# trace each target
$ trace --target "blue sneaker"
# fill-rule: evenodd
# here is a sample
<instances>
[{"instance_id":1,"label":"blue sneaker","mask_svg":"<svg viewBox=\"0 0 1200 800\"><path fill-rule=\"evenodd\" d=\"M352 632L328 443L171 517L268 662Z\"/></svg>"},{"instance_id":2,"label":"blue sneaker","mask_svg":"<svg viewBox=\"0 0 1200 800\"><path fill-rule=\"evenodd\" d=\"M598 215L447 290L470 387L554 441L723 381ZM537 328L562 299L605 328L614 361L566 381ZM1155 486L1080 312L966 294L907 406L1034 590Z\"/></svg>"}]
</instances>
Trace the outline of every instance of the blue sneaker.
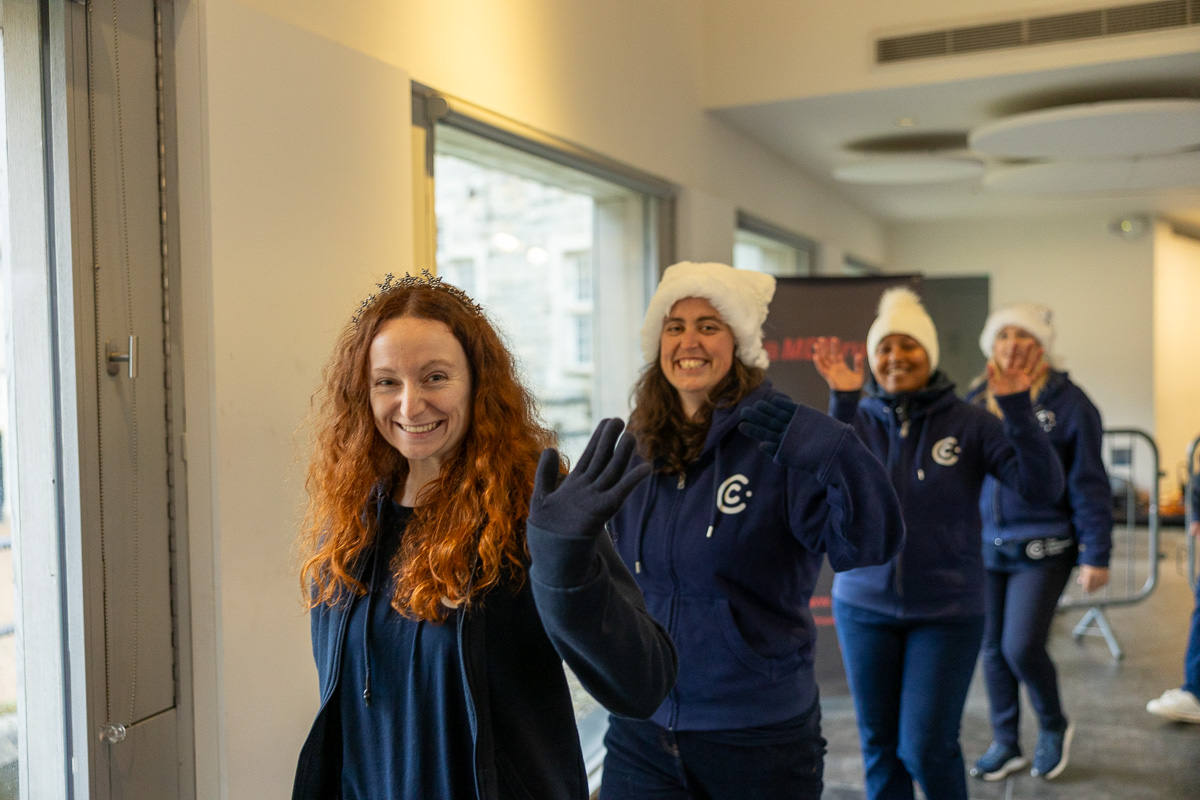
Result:
<instances>
[{"instance_id":1,"label":"blue sneaker","mask_svg":"<svg viewBox=\"0 0 1200 800\"><path fill-rule=\"evenodd\" d=\"M1034 757L1031 775L1049 780L1058 777L1068 765L1069 752L1074 730L1073 724L1069 723L1064 731L1060 732L1040 730Z\"/></svg>"},{"instance_id":2,"label":"blue sneaker","mask_svg":"<svg viewBox=\"0 0 1200 800\"><path fill-rule=\"evenodd\" d=\"M985 753L976 762L969 772L972 777L980 778L986 781L998 781L1010 774L1023 768L1028 764L1028 760L1022 756L1018 747L993 742Z\"/></svg>"}]
</instances>

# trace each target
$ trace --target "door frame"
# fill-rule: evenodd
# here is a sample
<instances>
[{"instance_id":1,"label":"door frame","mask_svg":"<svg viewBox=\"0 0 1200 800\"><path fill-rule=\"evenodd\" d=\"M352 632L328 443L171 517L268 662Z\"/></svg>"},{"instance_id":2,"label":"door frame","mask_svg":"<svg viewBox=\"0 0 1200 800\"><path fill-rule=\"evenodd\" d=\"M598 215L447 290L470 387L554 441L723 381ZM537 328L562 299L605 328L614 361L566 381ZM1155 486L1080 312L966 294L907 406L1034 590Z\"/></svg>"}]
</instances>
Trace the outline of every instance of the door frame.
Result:
<instances>
[{"instance_id":1,"label":"door frame","mask_svg":"<svg viewBox=\"0 0 1200 800\"><path fill-rule=\"evenodd\" d=\"M87 87L86 5L76 0L5 0L2 6L5 120L8 157L7 207L3 216L5 321L11 353L8 453L12 479L13 553L17 587L15 614L18 658L19 781L22 797L53 800L108 799L109 747L98 740L105 686L103 611L98 522L99 475L96 358L90 228L90 138ZM179 446L173 448L175 520L172 593L177 615L176 697L180 797L195 797L194 726L185 462L181 423ZM177 183L173 80L163 81L168 219L166 229L170 319L181 320ZM174 390L171 402L174 419L183 420L183 360L179 325L172 325L165 334L173 353L169 378ZM174 49L167 42L162 49L168 71ZM174 26L164 21L163 34L169 41ZM168 15L172 4L160 3Z\"/></svg>"}]
</instances>

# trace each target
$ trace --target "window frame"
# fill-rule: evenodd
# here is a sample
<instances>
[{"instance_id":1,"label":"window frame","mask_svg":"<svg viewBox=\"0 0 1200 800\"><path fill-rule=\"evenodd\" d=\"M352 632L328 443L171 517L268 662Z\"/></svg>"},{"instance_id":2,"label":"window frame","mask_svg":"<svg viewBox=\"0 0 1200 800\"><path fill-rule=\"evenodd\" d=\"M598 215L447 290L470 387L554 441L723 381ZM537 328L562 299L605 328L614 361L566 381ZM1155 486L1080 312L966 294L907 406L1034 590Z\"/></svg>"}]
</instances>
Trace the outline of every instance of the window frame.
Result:
<instances>
[{"instance_id":1,"label":"window frame","mask_svg":"<svg viewBox=\"0 0 1200 800\"><path fill-rule=\"evenodd\" d=\"M817 264L821 246L818 241L772 223L739 209L736 215L736 231L742 231L766 238L807 255L807 269L798 275L788 277L810 277L817 274Z\"/></svg>"},{"instance_id":2,"label":"window frame","mask_svg":"<svg viewBox=\"0 0 1200 800\"><path fill-rule=\"evenodd\" d=\"M843 259L842 270L842 274L852 277L870 277L879 276L885 274L884 269L876 265L850 254L846 254Z\"/></svg>"}]
</instances>

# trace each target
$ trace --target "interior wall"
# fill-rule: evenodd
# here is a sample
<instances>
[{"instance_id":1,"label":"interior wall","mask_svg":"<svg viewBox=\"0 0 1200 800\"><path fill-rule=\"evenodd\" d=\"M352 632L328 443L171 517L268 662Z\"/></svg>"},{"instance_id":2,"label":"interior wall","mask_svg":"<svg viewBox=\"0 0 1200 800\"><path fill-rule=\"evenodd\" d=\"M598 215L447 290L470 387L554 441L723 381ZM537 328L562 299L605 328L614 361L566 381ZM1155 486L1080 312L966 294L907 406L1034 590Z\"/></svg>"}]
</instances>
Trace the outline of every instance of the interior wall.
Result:
<instances>
[{"instance_id":1,"label":"interior wall","mask_svg":"<svg viewBox=\"0 0 1200 800\"><path fill-rule=\"evenodd\" d=\"M1137 427L1155 433L1154 321L1154 237L1148 234L1129 240L1109 232L1109 218L1063 217L997 221L898 224L891 229L889 269L940 275L991 275L991 310L1017 302L1034 301L1049 305L1054 311L1056 336L1053 355L1099 407L1106 427Z\"/></svg>"},{"instance_id":2,"label":"interior wall","mask_svg":"<svg viewBox=\"0 0 1200 800\"><path fill-rule=\"evenodd\" d=\"M190 546L195 662L197 797L286 797L301 744L317 707L317 688L293 545L303 503L301 424L336 332L374 281L386 271L404 272L412 262L410 79L435 87L677 183L685 210L680 257L730 259L733 234L713 231L732 224L736 208L882 262L885 250L883 226L705 112L700 105L699 2L622 0L587 5L546 0L334 3L314 0L180 0L176 5L176 43Z\"/></svg>"},{"instance_id":3,"label":"interior wall","mask_svg":"<svg viewBox=\"0 0 1200 800\"><path fill-rule=\"evenodd\" d=\"M705 99L711 108L874 89L930 84L1126 60L1195 51L1195 28L1182 28L1124 36L972 54L970 58L934 58L879 66L874 63L874 43L877 38L990 22L1100 8L1116 4L1100 0L923 0L919 4L880 0L851 0L835 3L819 0L705 0L707 64Z\"/></svg>"},{"instance_id":4,"label":"interior wall","mask_svg":"<svg viewBox=\"0 0 1200 800\"><path fill-rule=\"evenodd\" d=\"M1154 339L1155 406L1157 437L1162 467L1166 474L1162 488L1164 494L1178 494L1181 471L1186 468L1187 444L1200 433L1200 241L1175 234L1168 225L1159 224L1155 232L1154 277Z\"/></svg>"},{"instance_id":5,"label":"interior wall","mask_svg":"<svg viewBox=\"0 0 1200 800\"><path fill-rule=\"evenodd\" d=\"M188 5L180 32L193 47L180 57L180 177L185 348L192 583L196 618L197 797L274 798L287 796L302 743L317 709L317 684L293 545L302 509L303 434L299 430L334 338L368 289L384 272L405 272L412 255L411 90L407 72L230 1Z\"/></svg>"}]
</instances>

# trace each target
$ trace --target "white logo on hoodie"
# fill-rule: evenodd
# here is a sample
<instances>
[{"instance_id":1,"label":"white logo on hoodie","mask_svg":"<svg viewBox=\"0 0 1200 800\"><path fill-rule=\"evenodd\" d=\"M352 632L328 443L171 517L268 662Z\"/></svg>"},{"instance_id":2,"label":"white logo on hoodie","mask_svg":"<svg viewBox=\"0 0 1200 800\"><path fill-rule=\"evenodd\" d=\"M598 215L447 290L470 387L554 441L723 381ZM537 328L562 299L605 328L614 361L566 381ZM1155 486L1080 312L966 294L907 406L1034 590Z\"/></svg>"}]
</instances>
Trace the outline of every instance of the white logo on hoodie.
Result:
<instances>
[{"instance_id":1,"label":"white logo on hoodie","mask_svg":"<svg viewBox=\"0 0 1200 800\"><path fill-rule=\"evenodd\" d=\"M750 481L745 475L735 474L720 484L717 495L717 505L719 510L726 514L738 514L745 510L747 506L741 494ZM748 489L745 493L745 497L749 498L752 494Z\"/></svg>"},{"instance_id":2,"label":"white logo on hoodie","mask_svg":"<svg viewBox=\"0 0 1200 800\"><path fill-rule=\"evenodd\" d=\"M956 437L946 437L936 442L933 447L932 454L933 460L937 463L943 466L951 466L957 463L961 450Z\"/></svg>"}]
</instances>

